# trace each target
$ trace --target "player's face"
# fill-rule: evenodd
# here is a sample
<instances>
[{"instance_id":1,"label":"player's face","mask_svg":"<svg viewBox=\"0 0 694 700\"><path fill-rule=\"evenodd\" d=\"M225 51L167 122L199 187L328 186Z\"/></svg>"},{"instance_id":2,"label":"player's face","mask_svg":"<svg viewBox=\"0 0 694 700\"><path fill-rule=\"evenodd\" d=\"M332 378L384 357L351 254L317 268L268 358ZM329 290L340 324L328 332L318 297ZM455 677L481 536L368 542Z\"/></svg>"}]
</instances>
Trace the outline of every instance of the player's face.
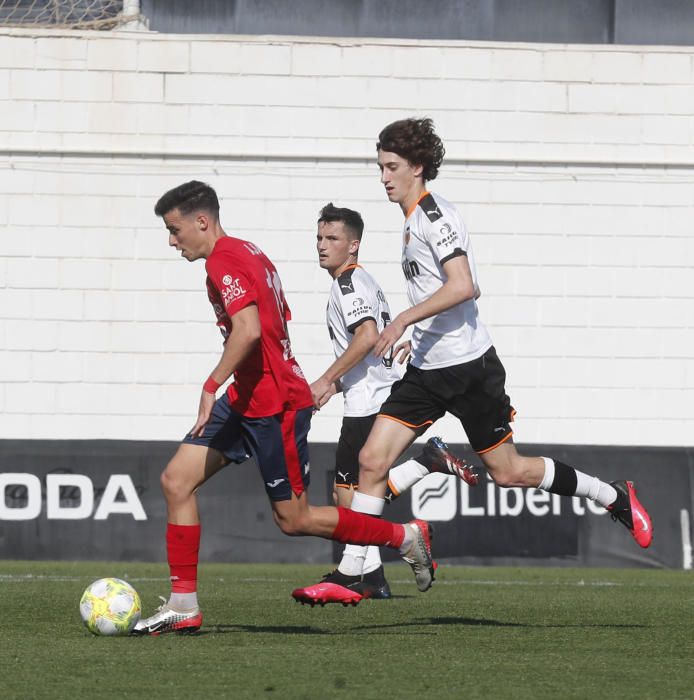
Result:
<instances>
[{"instance_id":1,"label":"player's face","mask_svg":"<svg viewBox=\"0 0 694 700\"><path fill-rule=\"evenodd\" d=\"M343 222L334 221L332 222L319 222L317 232L317 249L320 267L327 270L332 274L353 261L352 255L355 255L358 249L358 241L352 239L345 230Z\"/></svg>"},{"instance_id":2,"label":"player's face","mask_svg":"<svg viewBox=\"0 0 694 700\"><path fill-rule=\"evenodd\" d=\"M189 261L193 261L206 256L208 252L208 242L204 234L209 222L208 217L199 213L181 214L177 207L164 215L163 220L169 232L169 245L179 251L183 257Z\"/></svg>"},{"instance_id":3,"label":"player's face","mask_svg":"<svg viewBox=\"0 0 694 700\"><path fill-rule=\"evenodd\" d=\"M421 165L414 165L396 153L378 150L378 164L381 174L381 182L385 188L388 199L393 202L409 208L410 204L417 200L424 187Z\"/></svg>"}]
</instances>

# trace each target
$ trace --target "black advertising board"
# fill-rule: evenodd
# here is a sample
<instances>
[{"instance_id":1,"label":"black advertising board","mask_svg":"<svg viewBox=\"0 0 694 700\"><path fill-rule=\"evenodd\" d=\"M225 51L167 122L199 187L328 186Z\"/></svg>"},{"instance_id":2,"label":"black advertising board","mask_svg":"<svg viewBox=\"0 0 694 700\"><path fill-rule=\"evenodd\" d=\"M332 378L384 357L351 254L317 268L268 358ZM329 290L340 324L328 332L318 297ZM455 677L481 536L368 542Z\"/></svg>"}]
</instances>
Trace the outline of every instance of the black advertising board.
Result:
<instances>
[{"instance_id":1,"label":"black advertising board","mask_svg":"<svg viewBox=\"0 0 694 700\"><path fill-rule=\"evenodd\" d=\"M552 456L607 480L632 478L654 521L654 544L647 550L640 549L621 525L612 522L604 510L582 499L563 498L532 489L500 489L483 474L480 485L472 489L456 478L431 474L385 509L384 517L401 523L418 516L431 521L435 529L435 558L452 563L521 565L682 567L687 561L687 520L693 509L694 449L676 448L520 445L520 452ZM164 561L165 503L159 487L159 475L177 446L172 442L88 441L5 441L0 441L0 558ZM202 487L199 495L203 529L201 556L202 561L251 562L328 562L338 555L338 547L318 538L288 538L275 525L255 463L251 460L241 465L230 465ZM311 501L316 505L330 502L335 444L311 444ZM451 448L479 465L478 458L459 445Z\"/></svg>"}]
</instances>

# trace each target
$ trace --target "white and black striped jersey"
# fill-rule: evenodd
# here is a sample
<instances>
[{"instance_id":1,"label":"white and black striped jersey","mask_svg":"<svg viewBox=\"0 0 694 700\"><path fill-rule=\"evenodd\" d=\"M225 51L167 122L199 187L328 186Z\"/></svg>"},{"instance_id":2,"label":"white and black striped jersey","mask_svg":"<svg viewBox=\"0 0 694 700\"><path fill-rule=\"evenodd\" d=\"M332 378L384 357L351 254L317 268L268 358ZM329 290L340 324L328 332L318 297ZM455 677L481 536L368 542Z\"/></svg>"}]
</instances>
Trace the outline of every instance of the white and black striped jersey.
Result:
<instances>
[{"instance_id":1,"label":"white and black striped jersey","mask_svg":"<svg viewBox=\"0 0 694 700\"><path fill-rule=\"evenodd\" d=\"M467 256L474 283L477 288L477 272L470 237L455 207L438 195L426 191L406 218L403 232L402 267L406 279L409 301L413 306L430 298L443 284L446 279L443 264L448 260L459 255ZM432 369L461 364L478 358L492 346L491 337L479 317L478 308L475 300L468 300L445 311L415 324L412 333L412 353L410 361L417 368Z\"/></svg>"},{"instance_id":2,"label":"white and black striped jersey","mask_svg":"<svg viewBox=\"0 0 694 700\"><path fill-rule=\"evenodd\" d=\"M327 308L327 323L336 358L340 356L347 350L357 326L369 319L375 321L380 334L390 320L390 310L384 294L375 279L358 264L348 268L337 278L333 280ZM353 417L373 415L389 395L391 384L400 377L390 358L376 358L370 352L363 360L350 370L340 379L344 397L344 415Z\"/></svg>"}]
</instances>

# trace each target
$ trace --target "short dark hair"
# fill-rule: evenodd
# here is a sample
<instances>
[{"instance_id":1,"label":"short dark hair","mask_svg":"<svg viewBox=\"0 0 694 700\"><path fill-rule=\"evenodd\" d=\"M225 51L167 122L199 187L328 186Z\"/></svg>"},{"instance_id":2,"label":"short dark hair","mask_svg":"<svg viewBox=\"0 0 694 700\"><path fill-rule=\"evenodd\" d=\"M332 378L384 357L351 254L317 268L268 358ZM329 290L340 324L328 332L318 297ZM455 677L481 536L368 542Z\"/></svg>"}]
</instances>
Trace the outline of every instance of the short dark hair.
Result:
<instances>
[{"instance_id":1,"label":"short dark hair","mask_svg":"<svg viewBox=\"0 0 694 700\"><path fill-rule=\"evenodd\" d=\"M427 181L434 180L437 176L445 154L445 149L439 136L435 133L433 120L429 118L416 119L410 118L391 123L380 132L377 144L377 150L392 152L406 159L411 165L423 165L423 179Z\"/></svg>"},{"instance_id":2,"label":"short dark hair","mask_svg":"<svg viewBox=\"0 0 694 700\"><path fill-rule=\"evenodd\" d=\"M157 202L154 209L156 215L161 217L177 207L182 215L187 215L194 211L203 210L213 214L215 218L219 218L219 201L215 191L209 184L194 180L182 184L166 192Z\"/></svg>"},{"instance_id":3,"label":"short dark hair","mask_svg":"<svg viewBox=\"0 0 694 700\"><path fill-rule=\"evenodd\" d=\"M344 227L353 234L353 238L361 241L364 228L364 223L360 214L356 211L346 208L336 207L331 201L321 209L319 216L318 223L339 221L343 223Z\"/></svg>"}]
</instances>

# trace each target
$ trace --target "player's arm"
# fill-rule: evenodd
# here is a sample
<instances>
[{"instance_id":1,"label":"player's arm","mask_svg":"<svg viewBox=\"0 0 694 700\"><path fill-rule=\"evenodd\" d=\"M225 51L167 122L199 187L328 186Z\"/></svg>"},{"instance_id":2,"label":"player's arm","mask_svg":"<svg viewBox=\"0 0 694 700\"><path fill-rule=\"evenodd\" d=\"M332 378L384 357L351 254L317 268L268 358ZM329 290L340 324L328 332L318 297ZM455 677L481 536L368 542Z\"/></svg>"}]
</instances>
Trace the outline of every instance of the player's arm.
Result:
<instances>
[{"instance_id":1,"label":"player's arm","mask_svg":"<svg viewBox=\"0 0 694 700\"><path fill-rule=\"evenodd\" d=\"M344 353L337 358L323 374L320 378L310 385L315 407L320 409L338 389L339 381L346 373L360 362L374 349L379 337L376 322L369 318L360 323L353 331L353 337Z\"/></svg>"},{"instance_id":2,"label":"player's arm","mask_svg":"<svg viewBox=\"0 0 694 700\"><path fill-rule=\"evenodd\" d=\"M424 301L398 314L382 332L374 349L374 354L382 358L403 334L408 326L441 313L463 302L477 297L479 290L474 283L466 255L460 254L446 260L442 266L447 278L442 286L430 297Z\"/></svg>"},{"instance_id":3,"label":"player's arm","mask_svg":"<svg viewBox=\"0 0 694 700\"><path fill-rule=\"evenodd\" d=\"M200 437L211 414L215 401L214 385L220 386L225 383L249 355L256 349L261 337L261 326L257 306L252 302L231 316L232 329L227 339L220 359L203 388L201 394L197 421L191 432L192 437Z\"/></svg>"}]
</instances>

